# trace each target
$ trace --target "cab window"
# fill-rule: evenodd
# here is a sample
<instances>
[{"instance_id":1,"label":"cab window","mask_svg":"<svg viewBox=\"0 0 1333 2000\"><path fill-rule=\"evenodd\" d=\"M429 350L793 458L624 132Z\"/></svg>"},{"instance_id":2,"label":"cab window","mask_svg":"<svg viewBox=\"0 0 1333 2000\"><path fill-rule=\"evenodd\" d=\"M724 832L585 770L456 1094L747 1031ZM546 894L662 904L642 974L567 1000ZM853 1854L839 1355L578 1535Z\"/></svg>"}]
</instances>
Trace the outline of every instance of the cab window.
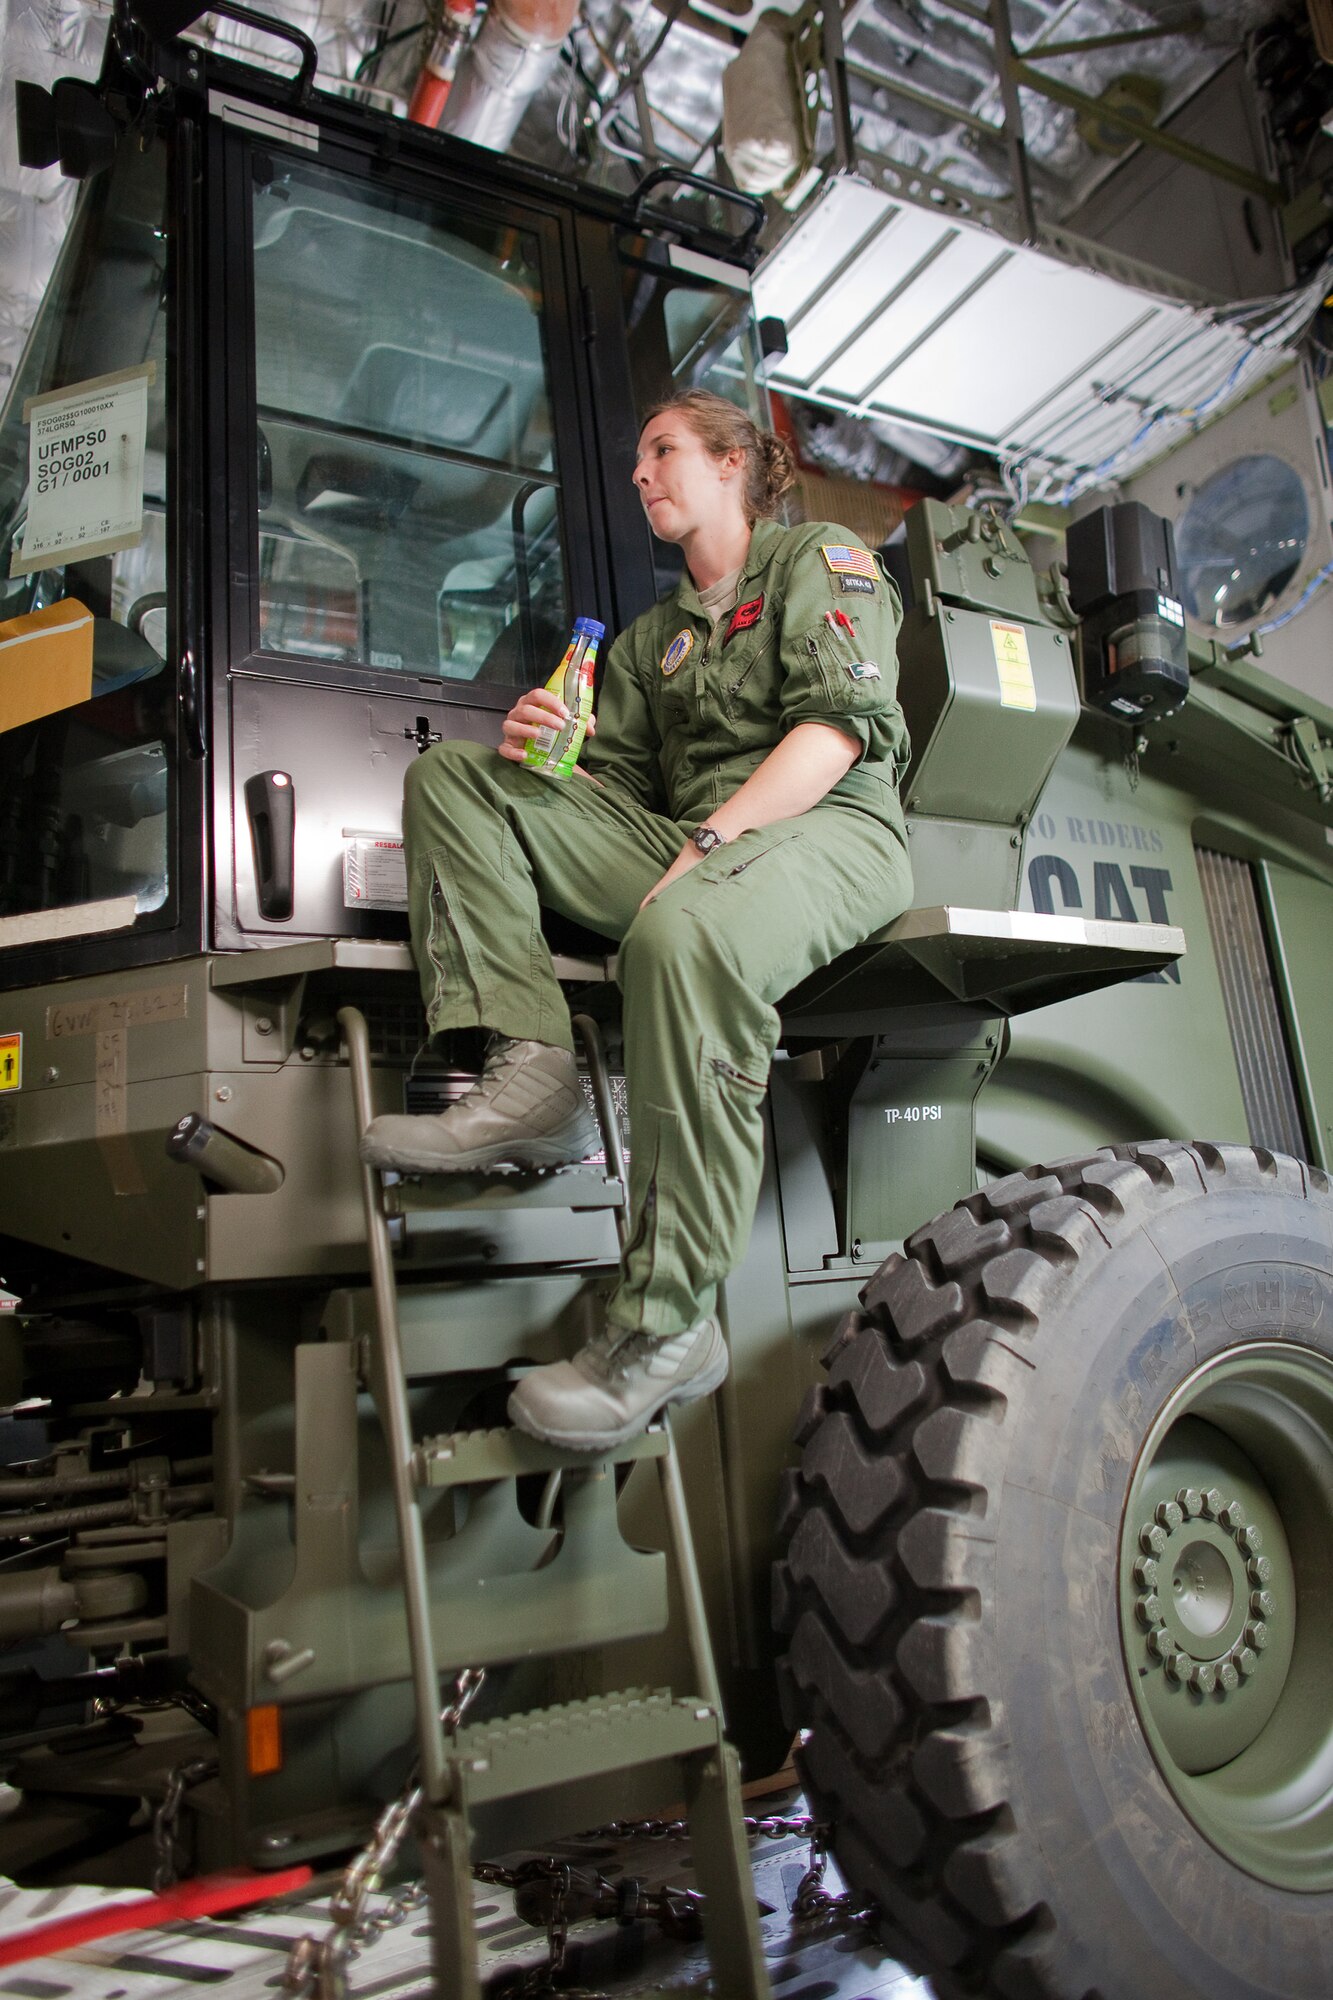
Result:
<instances>
[{"instance_id":1,"label":"cab window","mask_svg":"<svg viewBox=\"0 0 1333 2000\"><path fill-rule=\"evenodd\" d=\"M256 155L253 215L259 645L262 652L481 689L530 684L564 643L567 602L538 242L524 229L438 211L399 191L300 163L279 166Z\"/></svg>"},{"instance_id":2,"label":"cab window","mask_svg":"<svg viewBox=\"0 0 1333 2000\"><path fill-rule=\"evenodd\" d=\"M124 929L167 921L174 785L174 686L165 669L167 649L168 330L165 145L122 145L112 167L87 185L0 423L0 613L11 636L31 631L30 616L74 600L92 619L91 699L57 702L40 654L23 668L22 704L32 718L0 731L0 917L71 910L61 934ZM70 392L78 408L109 377L117 416L110 443L41 468L38 494L30 493L34 399ZM142 514L125 547L99 546L95 482L112 470L116 443L135 430L130 445L135 464L142 455ZM118 377L145 385L130 417L114 394Z\"/></svg>"}]
</instances>

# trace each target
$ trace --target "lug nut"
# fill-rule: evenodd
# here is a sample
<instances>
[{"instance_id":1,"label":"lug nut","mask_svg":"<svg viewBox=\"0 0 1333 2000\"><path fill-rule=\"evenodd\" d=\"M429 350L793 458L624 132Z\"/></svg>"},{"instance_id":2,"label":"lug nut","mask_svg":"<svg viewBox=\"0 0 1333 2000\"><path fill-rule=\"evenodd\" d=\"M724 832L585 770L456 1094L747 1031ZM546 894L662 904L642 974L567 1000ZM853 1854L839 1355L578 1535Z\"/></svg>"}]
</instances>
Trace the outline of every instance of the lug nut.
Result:
<instances>
[{"instance_id":1,"label":"lug nut","mask_svg":"<svg viewBox=\"0 0 1333 2000\"><path fill-rule=\"evenodd\" d=\"M1143 1589L1152 1590L1156 1588L1159 1580L1159 1568L1157 1560L1150 1556L1139 1556L1132 1567L1135 1580Z\"/></svg>"},{"instance_id":2,"label":"lug nut","mask_svg":"<svg viewBox=\"0 0 1333 2000\"><path fill-rule=\"evenodd\" d=\"M1259 1653L1268 1646L1270 1634L1266 1623L1261 1620L1246 1624L1244 1636L1247 1644Z\"/></svg>"},{"instance_id":3,"label":"lug nut","mask_svg":"<svg viewBox=\"0 0 1333 2000\"><path fill-rule=\"evenodd\" d=\"M1167 1675L1175 1682L1187 1682L1190 1662L1187 1655L1175 1651L1166 1651L1162 1658L1162 1664Z\"/></svg>"},{"instance_id":4,"label":"lug nut","mask_svg":"<svg viewBox=\"0 0 1333 2000\"><path fill-rule=\"evenodd\" d=\"M1214 1692L1216 1685L1216 1672L1213 1664L1204 1662L1195 1664L1189 1673L1188 1684L1202 1695L1209 1695Z\"/></svg>"},{"instance_id":5,"label":"lug nut","mask_svg":"<svg viewBox=\"0 0 1333 2000\"><path fill-rule=\"evenodd\" d=\"M1137 1612L1141 1622L1148 1628L1156 1627L1164 1614L1159 1597L1155 1593L1142 1598L1137 1605Z\"/></svg>"},{"instance_id":6,"label":"lug nut","mask_svg":"<svg viewBox=\"0 0 1333 2000\"><path fill-rule=\"evenodd\" d=\"M1275 1600L1270 1591L1260 1590L1252 1593L1249 1600L1251 1613L1258 1618L1266 1619L1272 1616L1276 1608Z\"/></svg>"},{"instance_id":7,"label":"lug nut","mask_svg":"<svg viewBox=\"0 0 1333 2000\"><path fill-rule=\"evenodd\" d=\"M1238 1537L1241 1546L1249 1555L1257 1556L1263 1545L1263 1537L1261 1529L1253 1523L1246 1523L1241 1527Z\"/></svg>"},{"instance_id":8,"label":"lug nut","mask_svg":"<svg viewBox=\"0 0 1333 2000\"><path fill-rule=\"evenodd\" d=\"M1222 1508L1217 1517L1220 1524L1229 1531L1238 1532L1246 1525L1244 1511L1238 1502L1233 1501Z\"/></svg>"},{"instance_id":9,"label":"lug nut","mask_svg":"<svg viewBox=\"0 0 1333 2000\"><path fill-rule=\"evenodd\" d=\"M1236 1666L1232 1660L1228 1658L1222 1662L1218 1670L1218 1682L1222 1689L1228 1693L1234 1691L1238 1687L1240 1677Z\"/></svg>"},{"instance_id":10,"label":"lug nut","mask_svg":"<svg viewBox=\"0 0 1333 2000\"><path fill-rule=\"evenodd\" d=\"M1272 1564L1269 1558L1263 1556L1251 1557L1247 1565L1247 1574L1251 1582L1258 1586L1268 1585L1272 1578Z\"/></svg>"},{"instance_id":11,"label":"lug nut","mask_svg":"<svg viewBox=\"0 0 1333 2000\"><path fill-rule=\"evenodd\" d=\"M1176 1653L1176 1644L1165 1626L1157 1626L1148 1636L1148 1647L1158 1659L1169 1666Z\"/></svg>"},{"instance_id":12,"label":"lug nut","mask_svg":"<svg viewBox=\"0 0 1333 2000\"><path fill-rule=\"evenodd\" d=\"M1165 1529L1157 1525L1149 1524L1142 1529L1139 1537L1141 1546L1146 1553L1153 1556L1160 1556L1166 1548L1168 1537Z\"/></svg>"},{"instance_id":13,"label":"lug nut","mask_svg":"<svg viewBox=\"0 0 1333 2000\"><path fill-rule=\"evenodd\" d=\"M1187 1518L1194 1519L1199 1517L1203 1511L1204 1504L1203 1497L1196 1489L1186 1487L1180 1490L1175 1499Z\"/></svg>"},{"instance_id":14,"label":"lug nut","mask_svg":"<svg viewBox=\"0 0 1333 2000\"><path fill-rule=\"evenodd\" d=\"M1174 1501L1166 1501L1159 1504L1155 1511L1155 1519L1170 1533L1178 1529L1182 1524L1184 1517L1181 1507Z\"/></svg>"},{"instance_id":15,"label":"lug nut","mask_svg":"<svg viewBox=\"0 0 1333 2000\"><path fill-rule=\"evenodd\" d=\"M1248 1646L1244 1646L1233 1654L1238 1671L1242 1676L1247 1678L1255 1673L1259 1663L1257 1654Z\"/></svg>"},{"instance_id":16,"label":"lug nut","mask_svg":"<svg viewBox=\"0 0 1333 2000\"><path fill-rule=\"evenodd\" d=\"M1203 1495L1203 1511L1209 1518L1217 1518L1224 1504L1223 1496L1218 1488L1213 1487L1207 1490Z\"/></svg>"}]
</instances>

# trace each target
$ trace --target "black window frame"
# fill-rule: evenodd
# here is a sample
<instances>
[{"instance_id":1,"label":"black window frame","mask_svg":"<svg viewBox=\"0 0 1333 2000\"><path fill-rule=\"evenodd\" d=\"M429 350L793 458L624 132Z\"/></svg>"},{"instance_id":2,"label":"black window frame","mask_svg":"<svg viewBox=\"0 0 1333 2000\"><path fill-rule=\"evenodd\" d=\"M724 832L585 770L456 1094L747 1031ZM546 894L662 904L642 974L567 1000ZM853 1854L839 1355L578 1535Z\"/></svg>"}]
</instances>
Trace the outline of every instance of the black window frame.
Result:
<instances>
[{"instance_id":1,"label":"black window frame","mask_svg":"<svg viewBox=\"0 0 1333 2000\"><path fill-rule=\"evenodd\" d=\"M123 930L75 933L0 950L0 992L30 988L91 975L99 976L180 959L202 949L205 905L203 870L205 796L200 725L202 691L199 679L198 634L188 591L189 544L201 518L203 483L199 431L189 418L188 387L198 367L200 312L198 265L200 190L196 168L198 127L190 116L180 116L167 127L167 236L165 265L167 488L167 653L163 672L173 693L166 733L168 740L168 889L164 903ZM119 137L122 147L139 143L132 128ZM81 199L96 198L96 188L88 188Z\"/></svg>"},{"instance_id":2,"label":"black window frame","mask_svg":"<svg viewBox=\"0 0 1333 2000\"><path fill-rule=\"evenodd\" d=\"M380 694L425 695L449 705L506 712L520 691L517 686L485 684L260 648L259 489L255 443L258 409L256 378L252 177L255 155L310 163L438 209L445 220L454 208L471 220L524 230L537 242L542 294L542 326L548 364L561 542L570 615L604 616L609 607L606 574L596 548L601 499L585 451L591 425L587 385L576 333L578 300L574 282L573 215L567 205L546 204L503 186L502 162L487 191L450 168L428 173L402 158L388 163L373 145L321 128L316 152L233 128L222 131L220 227L229 251L224 315L229 349L223 449L228 500L227 601L222 653L229 674Z\"/></svg>"}]
</instances>

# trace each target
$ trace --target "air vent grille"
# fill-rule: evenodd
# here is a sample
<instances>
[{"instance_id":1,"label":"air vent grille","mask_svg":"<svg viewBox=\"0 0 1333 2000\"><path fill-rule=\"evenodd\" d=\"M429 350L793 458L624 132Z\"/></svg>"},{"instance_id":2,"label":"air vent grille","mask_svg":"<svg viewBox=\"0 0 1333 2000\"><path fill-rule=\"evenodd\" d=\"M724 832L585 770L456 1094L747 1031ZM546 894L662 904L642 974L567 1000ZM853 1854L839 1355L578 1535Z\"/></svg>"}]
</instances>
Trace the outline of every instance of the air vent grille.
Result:
<instances>
[{"instance_id":1,"label":"air vent grille","mask_svg":"<svg viewBox=\"0 0 1333 2000\"><path fill-rule=\"evenodd\" d=\"M1283 1026L1252 865L1242 860L1200 846L1196 855L1251 1142L1264 1148L1309 1158L1309 1150L1293 1079L1292 1064Z\"/></svg>"}]
</instances>

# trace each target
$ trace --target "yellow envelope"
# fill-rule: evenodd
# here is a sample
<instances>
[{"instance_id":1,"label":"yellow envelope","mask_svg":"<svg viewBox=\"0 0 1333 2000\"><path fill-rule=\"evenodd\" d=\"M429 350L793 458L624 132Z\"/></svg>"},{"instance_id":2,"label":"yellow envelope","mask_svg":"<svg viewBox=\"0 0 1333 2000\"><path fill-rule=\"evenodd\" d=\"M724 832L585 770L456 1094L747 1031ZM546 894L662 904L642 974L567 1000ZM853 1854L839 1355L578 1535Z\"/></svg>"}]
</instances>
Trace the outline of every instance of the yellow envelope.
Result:
<instances>
[{"instance_id":1,"label":"yellow envelope","mask_svg":"<svg viewBox=\"0 0 1333 2000\"><path fill-rule=\"evenodd\" d=\"M68 598L36 611L0 622L0 733L90 699L92 688L93 650L93 617L87 607L76 599Z\"/></svg>"}]
</instances>

